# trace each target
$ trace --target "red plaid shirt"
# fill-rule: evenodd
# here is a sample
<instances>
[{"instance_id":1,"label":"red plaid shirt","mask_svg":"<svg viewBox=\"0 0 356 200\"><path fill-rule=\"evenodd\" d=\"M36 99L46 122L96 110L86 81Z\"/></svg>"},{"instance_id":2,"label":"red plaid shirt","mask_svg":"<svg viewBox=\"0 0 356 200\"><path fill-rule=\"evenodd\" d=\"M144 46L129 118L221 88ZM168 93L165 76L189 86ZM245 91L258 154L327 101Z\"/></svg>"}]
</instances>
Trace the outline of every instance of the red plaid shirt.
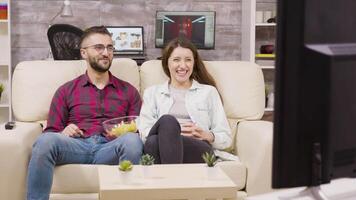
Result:
<instances>
[{"instance_id":1,"label":"red plaid shirt","mask_svg":"<svg viewBox=\"0 0 356 200\"><path fill-rule=\"evenodd\" d=\"M109 71L109 83L101 90L91 83L90 79L86 73L73 80L66 83L57 90L53 97L48 117L47 126L44 132L61 132L67 125L72 123L76 125L84 132L84 136L88 137L95 134L104 134L104 130L102 126L102 122L108 119L125 116L134 115L139 115L142 102L138 91L130 84L115 77Z\"/></svg>"}]
</instances>

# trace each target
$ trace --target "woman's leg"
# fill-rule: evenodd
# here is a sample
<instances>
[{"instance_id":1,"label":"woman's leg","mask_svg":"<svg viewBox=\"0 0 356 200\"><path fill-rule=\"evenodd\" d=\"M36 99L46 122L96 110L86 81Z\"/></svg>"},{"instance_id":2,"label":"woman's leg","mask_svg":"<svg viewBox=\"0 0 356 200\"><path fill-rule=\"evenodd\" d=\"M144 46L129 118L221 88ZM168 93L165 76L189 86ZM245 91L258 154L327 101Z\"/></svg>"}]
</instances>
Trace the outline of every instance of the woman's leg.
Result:
<instances>
[{"instance_id":1,"label":"woman's leg","mask_svg":"<svg viewBox=\"0 0 356 200\"><path fill-rule=\"evenodd\" d=\"M212 147L208 142L200 140L194 138L188 137L183 136L183 140L184 156L183 163L203 163L204 161L202 158L202 154L206 152L210 152L213 151Z\"/></svg>"},{"instance_id":2,"label":"woman's leg","mask_svg":"<svg viewBox=\"0 0 356 200\"><path fill-rule=\"evenodd\" d=\"M151 135L146 139L144 147L144 153L153 156L155 160L154 161L155 164L161 164L159 149L158 139L158 135Z\"/></svg>"},{"instance_id":3,"label":"woman's leg","mask_svg":"<svg viewBox=\"0 0 356 200\"><path fill-rule=\"evenodd\" d=\"M162 164L183 163L183 145L180 125L176 118L170 115L163 115L155 124L151 129L147 139L150 143L145 144L145 150L152 152L156 152L158 147L159 154L159 158ZM158 138L158 142L155 142L156 139L148 139L156 134Z\"/></svg>"}]
</instances>

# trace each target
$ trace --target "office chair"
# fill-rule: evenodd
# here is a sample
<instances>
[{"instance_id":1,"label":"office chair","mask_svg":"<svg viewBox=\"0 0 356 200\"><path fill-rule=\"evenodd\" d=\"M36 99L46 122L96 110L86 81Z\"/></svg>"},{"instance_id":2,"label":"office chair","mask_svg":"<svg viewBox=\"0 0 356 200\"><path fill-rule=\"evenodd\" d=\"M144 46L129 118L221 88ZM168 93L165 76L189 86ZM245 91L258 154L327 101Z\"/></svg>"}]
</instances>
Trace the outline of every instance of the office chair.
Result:
<instances>
[{"instance_id":1,"label":"office chair","mask_svg":"<svg viewBox=\"0 0 356 200\"><path fill-rule=\"evenodd\" d=\"M47 32L48 39L50 44L51 50L53 57L54 60L77 60L81 59L80 50L80 39L84 31L77 27L67 24L55 24L51 26L50 26Z\"/></svg>"}]
</instances>

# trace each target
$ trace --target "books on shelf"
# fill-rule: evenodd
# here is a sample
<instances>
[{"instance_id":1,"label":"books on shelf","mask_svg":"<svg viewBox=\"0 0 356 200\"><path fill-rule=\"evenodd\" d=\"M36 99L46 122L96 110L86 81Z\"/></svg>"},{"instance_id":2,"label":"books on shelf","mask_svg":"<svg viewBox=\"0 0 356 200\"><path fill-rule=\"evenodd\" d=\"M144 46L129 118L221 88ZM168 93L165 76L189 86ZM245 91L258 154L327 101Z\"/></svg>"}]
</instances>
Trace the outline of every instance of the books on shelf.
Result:
<instances>
[{"instance_id":1,"label":"books on shelf","mask_svg":"<svg viewBox=\"0 0 356 200\"><path fill-rule=\"evenodd\" d=\"M255 54L256 59L274 59L275 58L275 54Z\"/></svg>"}]
</instances>

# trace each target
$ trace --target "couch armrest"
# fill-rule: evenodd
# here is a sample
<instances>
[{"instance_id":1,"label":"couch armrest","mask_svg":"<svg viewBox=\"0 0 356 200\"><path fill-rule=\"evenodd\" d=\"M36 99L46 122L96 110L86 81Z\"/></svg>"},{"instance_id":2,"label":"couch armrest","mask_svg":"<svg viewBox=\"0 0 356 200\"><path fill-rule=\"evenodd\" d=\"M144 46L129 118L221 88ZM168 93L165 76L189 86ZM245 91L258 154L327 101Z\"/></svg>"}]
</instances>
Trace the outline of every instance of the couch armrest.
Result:
<instances>
[{"instance_id":1,"label":"couch armrest","mask_svg":"<svg viewBox=\"0 0 356 200\"><path fill-rule=\"evenodd\" d=\"M37 136L43 131L39 123L30 123L16 122L16 127L12 130L4 130L3 126L0 129L0 185L0 199L22 200L25 199L26 184L26 180L27 168L31 153L32 145Z\"/></svg>"},{"instance_id":2,"label":"couch armrest","mask_svg":"<svg viewBox=\"0 0 356 200\"><path fill-rule=\"evenodd\" d=\"M237 134L236 143L238 155L242 163L246 165L247 169L247 174L246 189L248 196L252 195L272 191L271 183L272 175L272 153L273 131L273 123L265 121L243 121L238 124L237 130Z\"/></svg>"}]
</instances>

